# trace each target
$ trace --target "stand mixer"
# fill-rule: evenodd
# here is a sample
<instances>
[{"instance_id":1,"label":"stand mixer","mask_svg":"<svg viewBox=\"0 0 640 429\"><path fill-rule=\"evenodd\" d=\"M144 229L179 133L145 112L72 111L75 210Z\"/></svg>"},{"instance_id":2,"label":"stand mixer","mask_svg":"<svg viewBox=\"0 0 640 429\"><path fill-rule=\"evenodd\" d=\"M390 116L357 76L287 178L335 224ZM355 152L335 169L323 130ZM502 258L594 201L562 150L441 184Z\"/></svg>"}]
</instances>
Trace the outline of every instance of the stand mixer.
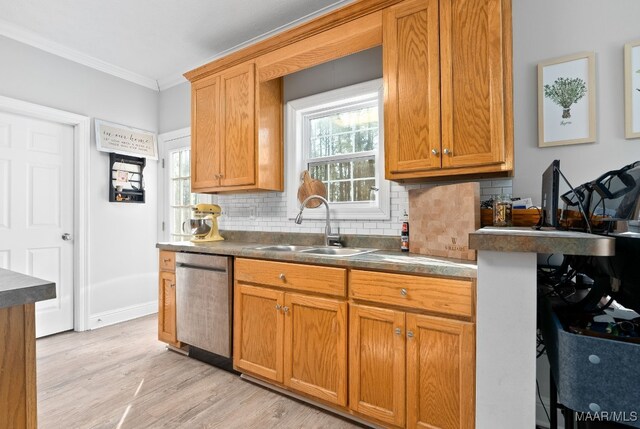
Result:
<instances>
[{"instance_id":1,"label":"stand mixer","mask_svg":"<svg viewBox=\"0 0 640 429\"><path fill-rule=\"evenodd\" d=\"M194 217L188 221L191 229L190 233L193 235L192 242L208 242L225 240L219 233L217 218L221 215L221 207L214 204L209 204L201 203L196 205L192 208Z\"/></svg>"}]
</instances>

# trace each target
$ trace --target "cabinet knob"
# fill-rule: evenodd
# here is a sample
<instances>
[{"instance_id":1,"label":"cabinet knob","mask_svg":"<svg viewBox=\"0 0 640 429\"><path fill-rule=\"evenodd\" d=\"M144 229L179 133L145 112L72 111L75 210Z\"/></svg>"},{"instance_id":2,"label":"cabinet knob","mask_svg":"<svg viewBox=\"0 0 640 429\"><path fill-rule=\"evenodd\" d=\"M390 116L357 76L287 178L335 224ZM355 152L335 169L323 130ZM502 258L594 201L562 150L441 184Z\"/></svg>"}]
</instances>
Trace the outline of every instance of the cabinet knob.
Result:
<instances>
[{"instance_id":1,"label":"cabinet knob","mask_svg":"<svg viewBox=\"0 0 640 429\"><path fill-rule=\"evenodd\" d=\"M412 338L414 337L414 333L411 331L407 331L407 336L408 338Z\"/></svg>"},{"instance_id":2,"label":"cabinet knob","mask_svg":"<svg viewBox=\"0 0 640 429\"><path fill-rule=\"evenodd\" d=\"M431 152L434 156L439 156L439 151L435 149L432 149Z\"/></svg>"},{"instance_id":3,"label":"cabinet knob","mask_svg":"<svg viewBox=\"0 0 640 429\"><path fill-rule=\"evenodd\" d=\"M446 155L452 155L452 150L450 150L446 148L443 150L443 154Z\"/></svg>"},{"instance_id":4,"label":"cabinet knob","mask_svg":"<svg viewBox=\"0 0 640 429\"><path fill-rule=\"evenodd\" d=\"M396 335L401 335L401 333L402 333L400 328L395 328L394 332L395 332Z\"/></svg>"},{"instance_id":5,"label":"cabinet knob","mask_svg":"<svg viewBox=\"0 0 640 429\"><path fill-rule=\"evenodd\" d=\"M402 288L400 292L402 296L407 296L408 293L406 289L404 288Z\"/></svg>"},{"instance_id":6,"label":"cabinet knob","mask_svg":"<svg viewBox=\"0 0 640 429\"><path fill-rule=\"evenodd\" d=\"M279 276L280 279L284 281L286 281L286 277L284 273L280 273Z\"/></svg>"},{"instance_id":7,"label":"cabinet knob","mask_svg":"<svg viewBox=\"0 0 640 429\"><path fill-rule=\"evenodd\" d=\"M176 286L174 282L173 284L170 284L170 287L173 288Z\"/></svg>"},{"instance_id":8,"label":"cabinet knob","mask_svg":"<svg viewBox=\"0 0 640 429\"><path fill-rule=\"evenodd\" d=\"M166 258L162 260L164 261L163 262L167 263L171 261L171 260L170 258Z\"/></svg>"},{"instance_id":9,"label":"cabinet knob","mask_svg":"<svg viewBox=\"0 0 640 429\"><path fill-rule=\"evenodd\" d=\"M219 174L219 178L224 178L224 174Z\"/></svg>"},{"instance_id":10,"label":"cabinet knob","mask_svg":"<svg viewBox=\"0 0 640 429\"><path fill-rule=\"evenodd\" d=\"M275 307L276 310L278 311L282 309L282 306L280 304L276 304Z\"/></svg>"},{"instance_id":11,"label":"cabinet knob","mask_svg":"<svg viewBox=\"0 0 640 429\"><path fill-rule=\"evenodd\" d=\"M288 313L289 309L289 307L287 306L283 306L285 307L282 307L284 313Z\"/></svg>"}]
</instances>

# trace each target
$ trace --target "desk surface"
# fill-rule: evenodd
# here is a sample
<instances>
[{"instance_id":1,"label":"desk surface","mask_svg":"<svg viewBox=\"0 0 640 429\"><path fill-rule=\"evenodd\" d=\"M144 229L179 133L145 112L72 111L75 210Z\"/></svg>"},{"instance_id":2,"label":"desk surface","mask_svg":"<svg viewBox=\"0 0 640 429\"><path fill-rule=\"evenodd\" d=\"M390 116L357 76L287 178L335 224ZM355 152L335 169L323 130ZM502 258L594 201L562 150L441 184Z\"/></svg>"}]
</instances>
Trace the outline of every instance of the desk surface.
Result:
<instances>
[{"instance_id":1,"label":"desk surface","mask_svg":"<svg viewBox=\"0 0 640 429\"><path fill-rule=\"evenodd\" d=\"M49 299L56 297L56 287L54 282L49 281L7 270L0 269L0 308L10 307L13 306L27 304Z\"/></svg>"},{"instance_id":2,"label":"desk surface","mask_svg":"<svg viewBox=\"0 0 640 429\"><path fill-rule=\"evenodd\" d=\"M507 252L552 253L559 253L571 255L610 256L615 255L615 239L611 237L580 232L552 230L537 230L527 227L485 227L469 235L469 247L476 250Z\"/></svg>"}]
</instances>

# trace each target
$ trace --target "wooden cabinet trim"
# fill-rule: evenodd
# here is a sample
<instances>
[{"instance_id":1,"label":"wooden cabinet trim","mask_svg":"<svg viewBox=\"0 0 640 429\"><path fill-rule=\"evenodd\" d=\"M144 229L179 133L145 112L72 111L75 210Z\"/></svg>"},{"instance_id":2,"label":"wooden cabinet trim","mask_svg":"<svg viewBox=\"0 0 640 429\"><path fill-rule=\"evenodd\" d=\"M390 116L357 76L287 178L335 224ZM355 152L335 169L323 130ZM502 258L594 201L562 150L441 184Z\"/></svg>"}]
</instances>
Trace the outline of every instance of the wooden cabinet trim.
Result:
<instances>
[{"instance_id":1,"label":"wooden cabinet trim","mask_svg":"<svg viewBox=\"0 0 640 429\"><path fill-rule=\"evenodd\" d=\"M402 307L468 318L473 318L475 311L475 296L473 282L469 280L439 278L435 277L425 277L403 274L397 274L359 270L349 270L349 297L353 299L378 303L385 305L394 305Z\"/></svg>"},{"instance_id":2,"label":"wooden cabinet trim","mask_svg":"<svg viewBox=\"0 0 640 429\"><path fill-rule=\"evenodd\" d=\"M308 22L284 31L265 40L251 45L199 67L184 74L187 79L192 82L221 71L225 69L268 53L332 29L341 25L373 13L400 2L401 0L359 0L339 9L329 12Z\"/></svg>"},{"instance_id":3,"label":"wooden cabinet trim","mask_svg":"<svg viewBox=\"0 0 640 429\"><path fill-rule=\"evenodd\" d=\"M346 269L341 268L293 263L241 258L235 258L235 276L236 280L248 283L266 285L273 287L341 297L346 297Z\"/></svg>"},{"instance_id":4,"label":"wooden cabinet trim","mask_svg":"<svg viewBox=\"0 0 640 429\"><path fill-rule=\"evenodd\" d=\"M290 74L332 60L377 46L382 44L382 13L378 11L307 38L261 56L256 59L258 70L258 80L262 82Z\"/></svg>"}]
</instances>

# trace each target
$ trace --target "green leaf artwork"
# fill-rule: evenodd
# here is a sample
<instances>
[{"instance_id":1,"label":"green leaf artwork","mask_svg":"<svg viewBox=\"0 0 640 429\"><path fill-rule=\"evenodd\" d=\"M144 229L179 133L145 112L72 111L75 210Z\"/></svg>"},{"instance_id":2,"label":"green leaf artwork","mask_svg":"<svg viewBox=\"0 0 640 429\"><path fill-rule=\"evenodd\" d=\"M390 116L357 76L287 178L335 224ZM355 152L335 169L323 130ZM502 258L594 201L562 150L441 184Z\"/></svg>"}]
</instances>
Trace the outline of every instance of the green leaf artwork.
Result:
<instances>
[{"instance_id":1,"label":"green leaf artwork","mask_svg":"<svg viewBox=\"0 0 640 429\"><path fill-rule=\"evenodd\" d=\"M571 118L570 107L586 95L587 89L585 81L579 78L570 78L560 77L551 85L544 85L544 96L563 108L562 118L565 119Z\"/></svg>"}]
</instances>

